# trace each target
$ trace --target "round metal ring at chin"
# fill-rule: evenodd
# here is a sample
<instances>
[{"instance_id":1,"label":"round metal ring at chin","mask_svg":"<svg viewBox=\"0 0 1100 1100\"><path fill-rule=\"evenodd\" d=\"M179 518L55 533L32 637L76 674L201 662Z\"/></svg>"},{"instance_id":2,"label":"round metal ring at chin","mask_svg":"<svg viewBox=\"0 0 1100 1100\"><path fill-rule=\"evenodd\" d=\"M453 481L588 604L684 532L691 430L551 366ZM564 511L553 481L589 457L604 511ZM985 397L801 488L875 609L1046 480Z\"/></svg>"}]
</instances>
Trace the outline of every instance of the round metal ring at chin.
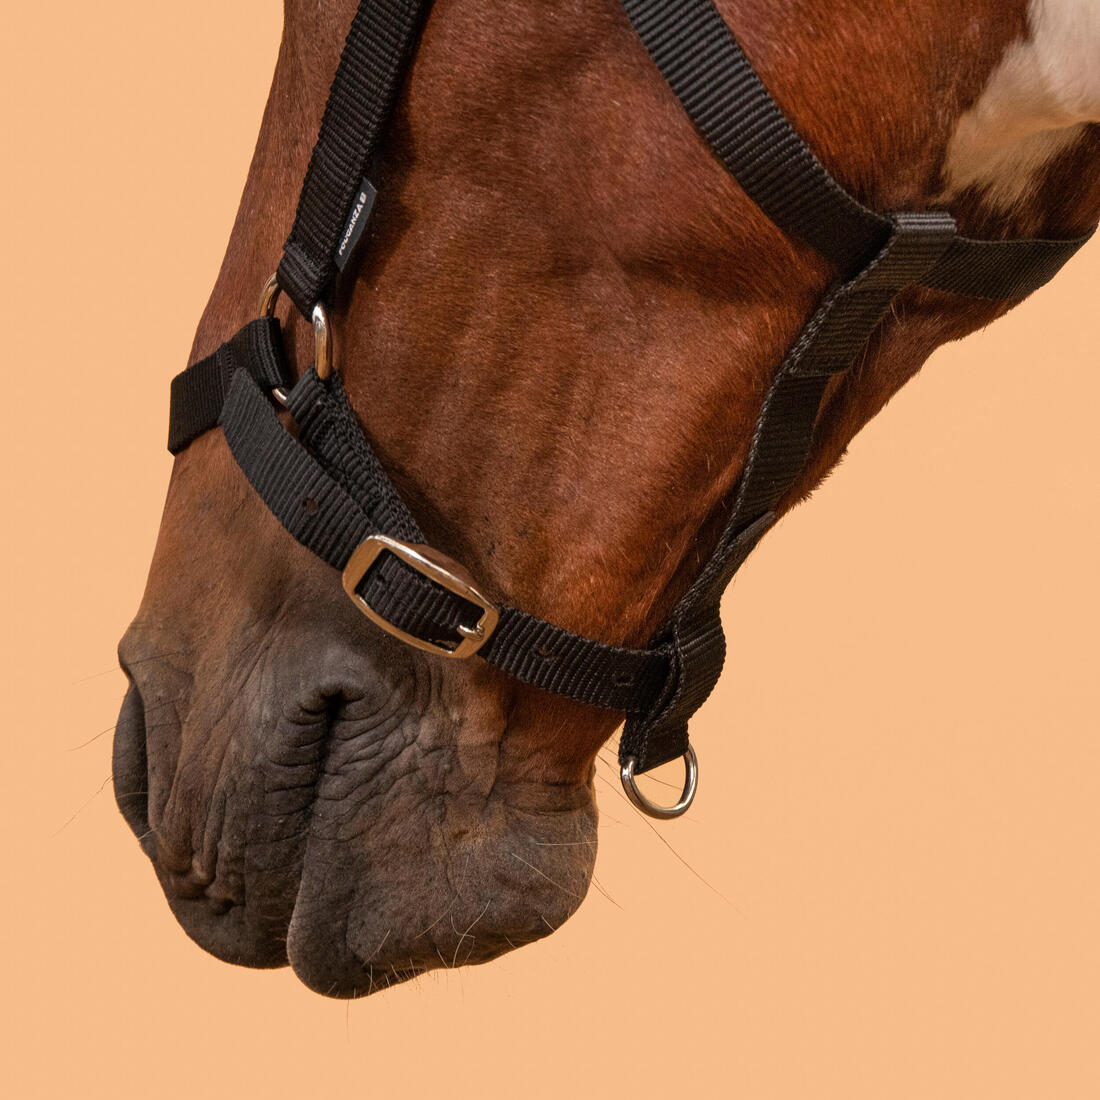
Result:
<instances>
[{"instance_id":1,"label":"round metal ring at chin","mask_svg":"<svg viewBox=\"0 0 1100 1100\"><path fill-rule=\"evenodd\" d=\"M656 805L644 796L637 787L634 770L636 765L635 759L631 757L621 766L620 774L622 785L629 800L637 808L651 817L662 819L676 818L684 814L692 804L697 790L698 778L698 761L694 750L690 745L683 756L686 770L684 786L680 799L673 805L665 807Z\"/></svg>"}]
</instances>

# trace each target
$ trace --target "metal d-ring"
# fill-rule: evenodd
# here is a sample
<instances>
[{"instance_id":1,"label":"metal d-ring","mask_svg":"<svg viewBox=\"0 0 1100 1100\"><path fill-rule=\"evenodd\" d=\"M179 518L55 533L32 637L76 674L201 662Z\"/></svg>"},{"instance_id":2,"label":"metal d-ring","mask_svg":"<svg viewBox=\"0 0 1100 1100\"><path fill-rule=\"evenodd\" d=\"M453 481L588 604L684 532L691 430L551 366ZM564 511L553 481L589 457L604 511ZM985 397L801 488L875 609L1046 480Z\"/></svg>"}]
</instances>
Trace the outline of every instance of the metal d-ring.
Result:
<instances>
[{"instance_id":1,"label":"metal d-ring","mask_svg":"<svg viewBox=\"0 0 1100 1100\"><path fill-rule=\"evenodd\" d=\"M277 273L271 275L264 287L260 298L258 312L260 317L273 317L276 304L281 292Z\"/></svg>"},{"instance_id":2,"label":"metal d-ring","mask_svg":"<svg viewBox=\"0 0 1100 1100\"><path fill-rule=\"evenodd\" d=\"M318 377L322 380L326 380L332 373L333 361L330 331L326 310L320 302L313 306L312 317L315 349L314 364Z\"/></svg>"},{"instance_id":3,"label":"metal d-ring","mask_svg":"<svg viewBox=\"0 0 1100 1100\"><path fill-rule=\"evenodd\" d=\"M312 309L312 321L314 332L314 364L318 377L324 381L332 374L333 362L331 332L326 311L322 303L318 302ZM273 317L278 299L282 291L277 273L272 275L265 285L259 301L259 316L264 317ZM287 393L283 387L275 387L272 392L274 397L284 406L287 401Z\"/></svg>"},{"instance_id":4,"label":"metal d-ring","mask_svg":"<svg viewBox=\"0 0 1100 1100\"><path fill-rule=\"evenodd\" d=\"M698 780L698 761L694 749L689 745L683 757L686 769L684 787L680 798L674 805L666 807L655 805L641 793L636 784L635 773L636 761L632 756L621 765L620 776L625 793L632 804L647 815L660 819L671 819L681 816L689 809L696 795Z\"/></svg>"}]
</instances>

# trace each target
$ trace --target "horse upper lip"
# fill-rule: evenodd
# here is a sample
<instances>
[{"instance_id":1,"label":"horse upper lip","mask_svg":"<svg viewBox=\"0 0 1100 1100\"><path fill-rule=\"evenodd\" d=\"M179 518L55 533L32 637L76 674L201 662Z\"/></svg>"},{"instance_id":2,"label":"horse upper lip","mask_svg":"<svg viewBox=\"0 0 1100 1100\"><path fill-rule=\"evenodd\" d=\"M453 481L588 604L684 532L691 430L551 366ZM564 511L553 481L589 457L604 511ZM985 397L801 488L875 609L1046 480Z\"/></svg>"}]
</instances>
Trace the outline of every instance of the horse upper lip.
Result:
<instances>
[{"instance_id":1,"label":"horse upper lip","mask_svg":"<svg viewBox=\"0 0 1100 1100\"><path fill-rule=\"evenodd\" d=\"M237 765L210 769L209 787L197 786L203 806L176 789L190 760L159 762L176 769L176 775L159 779L159 795L151 806L149 763L158 746L149 742L155 731L146 721L146 697L132 675L116 732L114 776L116 799L124 816L153 865L171 907L189 935L216 956L263 967L286 962L286 937L300 886L313 799L310 790L321 773L334 724L340 720L341 704L337 699L319 710L275 708L278 717L256 754ZM142 682L154 675L149 667L138 669ZM260 744L248 733L240 735L242 744ZM250 891L256 894L258 905L246 905Z\"/></svg>"}]
</instances>

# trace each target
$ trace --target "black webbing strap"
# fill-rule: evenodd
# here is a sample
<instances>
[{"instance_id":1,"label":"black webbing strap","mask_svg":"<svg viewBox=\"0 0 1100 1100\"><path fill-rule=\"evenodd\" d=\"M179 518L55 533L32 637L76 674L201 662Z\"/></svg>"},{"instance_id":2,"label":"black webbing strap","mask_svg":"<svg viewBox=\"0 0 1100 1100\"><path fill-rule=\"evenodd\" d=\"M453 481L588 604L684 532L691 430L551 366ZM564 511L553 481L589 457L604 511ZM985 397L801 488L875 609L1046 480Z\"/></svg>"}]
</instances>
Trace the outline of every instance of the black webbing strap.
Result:
<instances>
[{"instance_id":1,"label":"black webbing strap","mask_svg":"<svg viewBox=\"0 0 1100 1100\"><path fill-rule=\"evenodd\" d=\"M239 370L247 371L263 389L289 388L291 381L283 356L279 322L273 318L264 317L251 322L209 356L197 362L175 377L171 383L168 448L171 454L178 454L200 435L217 424L232 376Z\"/></svg>"},{"instance_id":2,"label":"black webbing strap","mask_svg":"<svg viewBox=\"0 0 1100 1100\"><path fill-rule=\"evenodd\" d=\"M790 124L763 84L711 0L620 0L645 47L698 130L750 198L783 230L800 238L833 263L842 276L848 276L872 258L892 231L889 218L866 208L837 183ZM977 297L1001 299L1025 296L1045 284L1092 235L1070 240L977 241L958 236L923 281L924 285Z\"/></svg>"},{"instance_id":3,"label":"black webbing strap","mask_svg":"<svg viewBox=\"0 0 1100 1100\"><path fill-rule=\"evenodd\" d=\"M799 237L831 261L841 273L850 273L876 253L889 234L889 223L857 202L835 182L797 134L766 89L716 8L707 0L621 0L639 37L697 128L751 199L781 228Z\"/></svg>"},{"instance_id":4,"label":"black webbing strap","mask_svg":"<svg viewBox=\"0 0 1100 1100\"><path fill-rule=\"evenodd\" d=\"M733 575L774 520L775 509L796 482L809 456L816 421L829 379L851 367L899 291L918 282L950 246L956 228L949 214L900 214L891 220L892 234L874 260L853 279L827 296L774 376L761 408L724 536L694 585L677 606L658 640L669 646L680 667L669 680L672 691L647 713L628 717L620 743L620 760L635 759L637 774L683 754L688 748L688 720L709 694L720 676L726 648L720 618L720 599Z\"/></svg>"},{"instance_id":5,"label":"black webbing strap","mask_svg":"<svg viewBox=\"0 0 1100 1100\"><path fill-rule=\"evenodd\" d=\"M302 188L295 219L277 272L279 284L308 318L315 304L325 299L336 275L336 257L361 181L388 118L429 0L361 0L347 37L327 101L320 130Z\"/></svg>"},{"instance_id":6,"label":"black webbing strap","mask_svg":"<svg viewBox=\"0 0 1100 1100\"><path fill-rule=\"evenodd\" d=\"M382 533L416 544L424 539L364 437L337 376L323 383L311 368L291 392L288 406L309 449L284 428L270 399L245 370L234 376L220 421L234 458L256 491L291 535L334 568L343 569L354 551L369 535ZM479 655L499 668L525 682L586 703L624 712L648 707L668 686L670 654L661 648L635 650L587 639L504 604L499 606L499 625ZM436 643L458 642L457 626L475 624L481 610L390 555L383 555L359 585L358 593L380 616L407 633Z\"/></svg>"},{"instance_id":7,"label":"black webbing strap","mask_svg":"<svg viewBox=\"0 0 1100 1100\"><path fill-rule=\"evenodd\" d=\"M725 530L696 580L645 650L633 650L580 636L502 604L498 624L478 655L526 683L627 715L619 756L639 773L680 755L688 748L687 721L714 688L725 655L718 601L737 569L766 530L805 469L828 381L858 362L870 338L900 291L915 284L989 299L1021 297L1045 283L1085 241L975 241L958 237L947 213L878 214L865 208L830 176L772 100L710 0L621 0L643 41L695 124L752 199L783 229L798 236L833 262L841 274L776 372L765 395ZM170 447L175 453L219 417L232 453L250 482L288 532L329 564L342 570L363 540L382 534L413 545L425 539L370 447L337 375L324 382L310 369L290 392L286 404L299 429L298 439L285 429L267 393L286 379L276 322L267 319L251 323L216 353L174 379ZM363 0L347 39L278 279L305 313L328 292L334 273L333 255L364 167L379 139L425 5L408 0ZM372 612L405 634L438 645L456 644L484 610L390 553L382 553L355 588Z\"/></svg>"},{"instance_id":8,"label":"black webbing strap","mask_svg":"<svg viewBox=\"0 0 1100 1100\"><path fill-rule=\"evenodd\" d=\"M923 286L983 299L1002 300L1026 297L1049 282L1077 251L1095 235L1094 230L1083 236L1069 240L1024 239L1018 240L976 240L957 236L939 262L922 281Z\"/></svg>"}]
</instances>

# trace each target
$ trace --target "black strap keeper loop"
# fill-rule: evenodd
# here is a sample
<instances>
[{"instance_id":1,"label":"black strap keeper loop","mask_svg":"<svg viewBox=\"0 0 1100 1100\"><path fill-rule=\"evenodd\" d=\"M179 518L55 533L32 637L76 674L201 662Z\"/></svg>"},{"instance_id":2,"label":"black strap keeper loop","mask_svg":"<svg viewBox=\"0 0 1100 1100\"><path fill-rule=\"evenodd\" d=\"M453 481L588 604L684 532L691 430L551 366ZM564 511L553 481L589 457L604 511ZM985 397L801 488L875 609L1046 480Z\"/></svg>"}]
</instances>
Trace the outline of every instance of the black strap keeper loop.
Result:
<instances>
[{"instance_id":1,"label":"black strap keeper loop","mask_svg":"<svg viewBox=\"0 0 1100 1100\"><path fill-rule=\"evenodd\" d=\"M890 216L894 231L879 255L868 267L861 280L864 289L891 289L897 291L921 282L942 258L956 237L957 229L955 219L947 212L929 211L925 212L900 212Z\"/></svg>"}]
</instances>

